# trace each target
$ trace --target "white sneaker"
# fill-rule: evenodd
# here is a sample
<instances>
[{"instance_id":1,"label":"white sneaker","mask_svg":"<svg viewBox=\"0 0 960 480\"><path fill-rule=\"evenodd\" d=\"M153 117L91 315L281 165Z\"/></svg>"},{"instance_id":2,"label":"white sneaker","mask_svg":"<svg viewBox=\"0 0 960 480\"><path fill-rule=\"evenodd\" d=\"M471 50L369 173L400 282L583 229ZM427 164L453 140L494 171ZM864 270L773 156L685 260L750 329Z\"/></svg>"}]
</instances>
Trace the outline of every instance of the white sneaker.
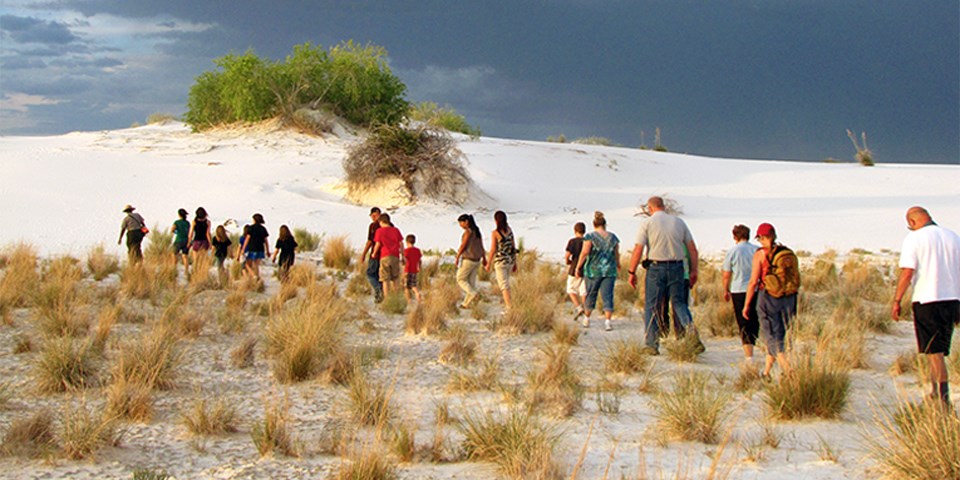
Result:
<instances>
[{"instance_id":1,"label":"white sneaker","mask_svg":"<svg viewBox=\"0 0 960 480\"><path fill-rule=\"evenodd\" d=\"M606 321L605 319L605 330L607 331L611 331L613 330L611 320L607 319Z\"/></svg>"},{"instance_id":2,"label":"white sneaker","mask_svg":"<svg viewBox=\"0 0 960 480\"><path fill-rule=\"evenodd\" d=\"M583 328L589 328L590 324L590 319L589 317L585 317L581 320L581 324Z\"/></svg>"}]
</instances>

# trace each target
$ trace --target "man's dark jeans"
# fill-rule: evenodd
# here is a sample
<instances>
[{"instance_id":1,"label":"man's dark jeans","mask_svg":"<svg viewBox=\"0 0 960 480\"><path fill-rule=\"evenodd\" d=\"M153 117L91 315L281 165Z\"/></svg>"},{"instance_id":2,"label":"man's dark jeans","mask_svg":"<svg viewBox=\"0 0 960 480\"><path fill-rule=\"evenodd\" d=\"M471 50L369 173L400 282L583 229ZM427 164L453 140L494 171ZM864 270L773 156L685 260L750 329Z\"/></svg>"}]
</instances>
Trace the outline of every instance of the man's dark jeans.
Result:
<instances>
[{"instance_id":1,"label":"man's dark jeans","mask_svg":"<svg viewBox=\"0 0 960 480\"><path fill-rule=\"evenodd\" d=\"M373 290L375 301L380 302L383 298L383 291L382 284L379 279L379 269L380 263L379 259L369 258L367 262L366 276Z\"/></svg>"},{"instance_id":2,"label":"man's dark jeans","mask_svg":"<svg viewBox=\"0 0 960 480\"><path fill-rule=\"evenodd\" d=\"M664 301L668 299L679 324L685 330L692 326L692 317L687 303L688 299L688 284L684 276L684 269L682 261L674 263L652 263L646 272L644 320L645 328L645 344L650 347L659 348L659 327L658 317L662 314L662 310L657 307Z\"/></svg>"}]
</instances>

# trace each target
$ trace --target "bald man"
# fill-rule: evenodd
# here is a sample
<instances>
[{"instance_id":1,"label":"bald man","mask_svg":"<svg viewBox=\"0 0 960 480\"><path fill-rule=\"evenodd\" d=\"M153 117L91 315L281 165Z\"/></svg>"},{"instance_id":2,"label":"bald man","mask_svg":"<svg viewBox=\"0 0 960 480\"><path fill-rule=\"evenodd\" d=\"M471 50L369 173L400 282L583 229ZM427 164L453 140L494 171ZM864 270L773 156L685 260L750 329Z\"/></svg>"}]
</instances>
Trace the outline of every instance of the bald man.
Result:
<instances>
[{"instance_id":1,"label":"bald man","mask_svg":"<svg viewBox=\"0 0 960 480\"><path fill-rule=\"evenodd\" d=\"M912 309L919 352L927 355L930 366L930 376L933 388L932 397L949 406L949 387L945 356L949 355L954 325L960 321L960 237L955 232L939 226L935 223L926 209L915 205L908 210L906 216L907 226L910 231L904 240L899 263L901 269L891 310L892 319L900 320L901 301L909 286L913 283Z\"/></svg>"}]
</instances>

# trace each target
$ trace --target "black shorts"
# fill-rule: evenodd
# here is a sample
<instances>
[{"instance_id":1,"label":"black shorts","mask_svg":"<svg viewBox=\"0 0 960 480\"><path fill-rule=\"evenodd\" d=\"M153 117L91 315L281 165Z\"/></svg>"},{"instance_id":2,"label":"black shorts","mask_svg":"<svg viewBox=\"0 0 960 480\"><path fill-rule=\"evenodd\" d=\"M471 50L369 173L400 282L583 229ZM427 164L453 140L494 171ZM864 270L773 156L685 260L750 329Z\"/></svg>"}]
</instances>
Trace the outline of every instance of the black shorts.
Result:
<instances>
[{"instance_id":1,"label":"black shorts","mask_svg":"<svg viewBox=\"0 0 960 480\"><path fill-rule=\"evenodd\" d=\"M405 287L408 289L418 288L418 272L411 273L407 272L406 275L406 282Z\"/></svg>"},{"instance_id":2,"label":"black shorts","mask_svg":"<svg viewBox=\"0 0 960 480\"><path fill-rule=\"evenodd\" d=\"M954 324L960 320L960 301L954 300L923 303L913 303L912 308L919 353L932 354L942 353L949 356Z\"/></svg>"},{"instance_id":3,"label":"black shorts","mask_svg":"<svg viewBox=\"0 0 960 480\"><path fill-rule=\"evenodd\" d=\"M748 317L744 318L742 314L747 293L744 292L740 293L731 293L731 297L735 316L743 345L756 345L760 327L756 309L757 301L759 295L754 295L748 311Z\"/></svg>"},{"instance_id":4,"label":"black shorts","mask_svg":"<svg viewBox=\"0 0 960 480\"><path fill-rule=\"evenodd\" d=\"M177 254L187 255L189 251L189 243L185 241L183 242L174 242L174 252Z\"/></svg>"}]
</instances>

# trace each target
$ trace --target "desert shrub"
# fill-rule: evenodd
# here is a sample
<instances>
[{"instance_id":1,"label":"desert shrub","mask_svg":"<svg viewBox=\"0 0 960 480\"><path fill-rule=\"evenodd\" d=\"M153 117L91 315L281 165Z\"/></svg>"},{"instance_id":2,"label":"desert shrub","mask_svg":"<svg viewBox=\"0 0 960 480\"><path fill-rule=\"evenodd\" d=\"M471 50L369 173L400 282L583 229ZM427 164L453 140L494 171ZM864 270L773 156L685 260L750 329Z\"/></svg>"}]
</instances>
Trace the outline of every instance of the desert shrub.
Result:
<instances>
[{"instance_id":1,"label":"desert shrub","mask_svg":"<svg viewBox=\"0 0 960 480\"><path fill-rule=\"evenodd\" d=\"M294 456L298 454L296 445L291 430L291 421L289 417L289 404L286 398L282 401L267 401L263 419L254 423L251 429L251 438L261 457L276 453L287 456Z\"/></svg>"},{"instance_id":2,"label":"desert shrub","mask_svg":"<svg viewBox=\"0 0 960 480\"><path fill-rule=\"evenodd\" d=\"M20 243L6 249L3 253L5 263L3 274L0 278L0 312L5 312L12 308L26 306L39 280L39 275L37 271L38 258L35 248L25 243Z\"/></svg>"},{"instance_id":3,"label":"desert shrub","mask_svg":"<svg viewBox=\"0 0 960 480\"><path fill-rule=\"evenodd\" d=\"M575 323L554 320L554 324L551 328L554 342L561 345L576 346L579 342L579 338L581 334L581 328Z\"/></svg>"},{"instance_id":4,"label":"desert shrub","mask_svg":"<svg viewBox=\"0 0 960 480\"><path fill-rule=\"evenodd\" d=\"M119 272L120 268L119 258L115 255L107 253L105 246L100 244L91 248L87 255L87 259L86 264L88 269L93 276L95 280L100 281L112 274Z\"/></svg>"},{"instance_id":5,"label":"desert shrub","mask_svg":"<svg viewBox=\"0 0 960 480\"><path fill-rule=\"evenodd\" d=\"M155 112L147 116L146 121L148 125L156 124L160 124L176 120L175 116L169 113Z\"/></svg>"},{"instance_id":6,"label":"desert shrub","mask_svg":"<svg viewBox=\"0 0 960 480\"><path fill-rule=\"evenodd\" d=\"M195 399L188 408L180 411L180 422L194 435L214 435L237 432L238 413L237 408L222 397L215 400L208 400L204 398Z\"/></svg>"},{"instance_id":7,"label":"desert shrub","mask_svg":"<svg viewBox=\"0 0 960 480\"><path fill-rule=\"evenodd\" d=\"M773 416L783 419L797 419L812 416L829 419L838 417L846 405L851 383L849 372L844 368L819 359L806 352L796 352L790 358L792 373L781 377L780 381L767 384L764 389L764 401Z\"/></svg>"},{"instance_id":8,"label":"desert shrub","mask_svg":"<svg viewBox=\"0 0 960 480\"><path fill-rule=\"evenodd\" d=\"M89 408L84 404L65 407L60 416L59 428L57 437L64 453L68 459L77 460L88 458L104 447L118 444L124 433L118 426L115 418Z\"/></svg>"},{"instance_id":9,"label":"desert shrub","mask_svg":"<svg viewBox=\"0 0 960 480\"><path fill-rule=\"evenodd\" d=\"M667 337L662 340L661 344L665 351L668 358L675 361L682 362L696 362L700 354L704 352L704 347L695 330L689 329L684 334L673 337Z\"/></svg>"},{"instance_id":10,"label":"desert shrub","mask_svg":"<svg viewBox=\"0 0 960 480\"><path fill-rule=\"evenodd\" d=\"M201 254L196 256L191 266L191 270L188 281L188 288L191 293L198 293L205 290L217 289L220 285L217 275L211 271L213 264L213 257L205 254Z\"/></svg>"},{"instance_id":11,"label":"desert shrub","mask_svg":"<svg viewBox=\"0 0 960 480\"><path fill-rule=\"evenodd\" d=\"M326 267L345 271L350 268L354 255L354 251L346 235L337 235L323 241L323 262Z\"/></svg>"},{"instance_id":12,"label":"desert shrub","mask_svg":"<svg viewBox=\"0 0 960 480\"><path fill-rule=\"evenodd\" d=\"M411 106L407 117L411 120L430 124L447 130L453 132L463 133L472 137L479 137L481 133L480 129L469 124L463 115L457 113L455 109L449 106L439 107L435 102L422 102Z\"/></svg>"},{"instance_id":13,"label":"desert shrub","mask_svg":"<svg viewBox=\"0 0 960 480\"><path fill-rule=\"evenodd\" d=\"M879 267L859 258L850 258L844 264L841 270L842 285L844 294L878 302L885 302L888 298L890 289Z\"/></svg>"},{"instance_id":14,"label":"desert shrub","mask_svg":"<svg viewBox=\"0 0 960 480\"><path fill-rule=\"evenodd\" d=\"M133 379L118 377L106 388L106 410L107 414L116 418L122 418L139 421L148 421L152 414L153 401L151 385Z\"/></svg>"},{"instance_id":15,"label":"desert shrub","mask_svg":"<svg viewBox=\"0 0 960 480\"><path fill-rule=\"evenodd\" d=\"M38 457L52 450L56 444L53 414L48 410L42 409L25 418L18 418L13 421L5 433L0 444L0 454L7 455L30 457Z\"/></svg>"},{"instance_id":16,"label":"desert shrub","mask_svg":"<svg viewBox=\"0 0 960 480\"><path fill-rule=\"evenodd\" d=\"M597 136L589 136L587 137L580 137L572 141L571 143L578 144L587 145L610 146L615 146L617 145L608 138Z\"/></svg>"},{"instance_id":17,"label":"desert shrub","mask_svg":"<svg viewBox=\"0 0 960 480\"><path fill-rule=\"evenodd\" d=\"M297 250L300 252L311 252L317 250L321 245L323 236L320 234L314 233L304 228L297 227L293 229L293 236L298 245Z\"/></svg>"},{"instance_id":18,"label":"desert shrub","mask_svg":"<svg viewBox=\"0 0 960 480\"><path fill-rule=\"evenodd\" d=\"M336 474L330 476L331 480L393 480L398 478L396 465L377 448L365 448L361 450L352 450L341 464Z\"/></svg>"},{"instance_id":19,"label":"desert shrub","mask_svg":"<svg viewBox=\"0 0 960 480\"><path fill-rule=\"evenodd\" d=\"M459 291L452 283L439 283L424 293L423 301L417 304L414 310L408 315L405 327L407 334L422 334L427 335L436 334L446 330L447 326L446 322L448 317L456 311Z\"/></svg>"},{"instance_id":20,"label":"desert shrub","mask_svg":"<svg viewBox=\"0 0 960 480\"><path fill-rule=\"evenodd\" d=\"M413 460L416 453L416 443L415 434L416 424L409 424L404 421L390 427L389 438L389 444L391 452L402 462L409 462Z\"/></svg>"},{"instance_id":21,"label":"desert shrub","mask_svg":"<svg viewBox=\"0 0 960 480\"><path fill-rule=\"evenodd\" d=\"M52 337L44 340L37 363L34 368L35 384L40 393L53 393L88 387L95 383L100 366L100 361L91 342L71 337Z\"/></svg>"},{"instance_id":22,"label":"desert shrub","mask_svg":"<svg viewBox=\"0 0 960 480\"><path fill-rule=\"evenodd\" d=\"M817 340L817 351L822 361L830 364L838 369L854 369L869 368L869 352L866 340L866 330L856 323L827 322Z\"/></svg>"},{"instance_id":23,"label":"desert shrub","mask_svg":"<svg viewBox=\"0 0 960 480\"><path fill-rule=\"evenodd\" d=\"M531 372L528 377L529 392L528 399L531 408L538 409L545 409L561 417L568 417L581 407L584 389L578 374L570 364L570 346L561 346L545 345L538 348L542 355L542 370Z\"/></svg>"},{"instance_id":24,"label":"desert shrub","mask_svg":"<svg viewBox=\"0 0 960 480\"><path fill-rule=\"evenodd\" d=\"M559 283L562 279L554 269L544 264L534 271L519 271L511 281L513 285L511 290L513 306L505 316L495 325L498 332L512 335L542 332L550 330L554 326L555 310L556 306L562 297L562 290Z\"/></svg>"},{"instance_id":25,"label":"desert shrub","mask_svg":"<svg viewBox=\"0 0 960 480\"><path fill-rule=\"evenodd\" d=\"M644 352L644 344L636 339L620 339L608 343L603 354L603 363L606 371L613 373L618 373L631 374L640 372L645 370L649 363L649 358Z\"/></svg>"},{"instance_id":26,"label":"desert shrub","mask_svg":"<svg viewBox=\"0 0 960 480\"><path fill-rule=\"evenodd\" d=\"M447 342L443 347L438 357L439 362L443 364L465 365L473 361L475 357L477 348L476 342L470 339L466 328L461 325L458 325L448 330L447 337Z\"/></svg>"},{"instance_id":27,"label":"desert shrub","mask_svg":"<svg viewBox=\"0 0 960 480\"><path fill-rule=\"evenodd\" d=\"M887 478L935 480L953 478L960 478L960 418L956 414L932 402L913 404L900 401L893 412L881 410L875 416L875 423L879 430L879 435L872 432L864 435L871 455L877 462Z\"/></svg>"},{"instance_id":28,"label":"desert shrub","mask_svg":"<svg viewBox=\"0 0 960 480\"><path fill-rule=\"evenodd\" d=\"M867 145L866 133L861 131L862 146L858 143L856 135L851 130L847 129L846 131L848 136L851 140L857 152L855 155L855 159L863 166L874 166L875 164L872 152Z\"/></svg>"},{"instance_id":29,"label":"desert shrub","mask_svg":"<svg viewBox=\"0 0 960 480\"><path fill-rule=\"evenodd\" d=\"M330 368L337 352L341 349L340 342L342 337L340 323L347 311L347 307L336 292L336 285L330 284L323 285L317 284L308 288L305 297L290 309L271 315L266 326L266 352L273 360L273 375L279 381L285 383L297 382L313 378Z\"/></svg>"},{"instance_id":30,"label":"desert shrub","mask_svg":"<svg viewBox=\"0 0 960 480\"><path fill-rule=\"evenodd\" d=\"M173 233L167 228L163 228L156 222L150 232L146 237L146 246L143 251L145 258L156 260L165 257L173 258Z\"/></svg>"},{"instance_id":31,"label":"desert shrub","mask_svg":"<svg viewBox=\"0 0 960 480\"><path fill-rule=\"evenodd\" d=\"M52 260L45 266L40 284L34 295L37 314L40 322L39 327L46 335L59 336L70 335L77 336L85 334L89 328L89 317L79 314L78 309L80 301L80 288L79 284L83 274L77 260L70 257L61 257Z\"/></svg>"},{"instance_id":32,"label":"desert shrub","mask_svg":"<svg viewBox=\"0 0 960 480\"><path fill-rule=\"evenodd\" d=\"M547 142L554 143L567 143L567 138L564 134L560 134L555 136L548 136L546 140Z\"/></svg>"},{"instance_id":33,"label":"desert shrub","mask_svg":"<svg viewBox=\"0 0 960 480\"><path fill-rule=\"evenodd\" d=\"M400 315L405 313L407 305L407 301L404 295L401 291L394 291L384 296L383 300L379 305L381 310L385 313L393 315Z\"/></svg>"},{"instance_id":34,"label":"desert shrub","mask_svg":"<svg viewBox=\"0 0 960 480\"><path fill-rule=\"evenodd\" d=\"M356 373L348 384L348 395L351 414L355 421L363 425L385 425L393 415L393 408L390 401L390 396L392 392L382 385L370 381L364 373Z\"/></svg>"},{"instance_id":35,"label":"desert shrub","mask_svg":"<svg viewBox=\"0 0 960 480\"><path fill-rule=\"evenodd\" d=\"M366 140L350 148L343 164L349 191L353 193L360 192L375 186L385 179L398 178L402 181L408 194L414 199L422 197L433 198L460 204L466 199L465 186L469 185L470 179L463 161L464 156L448 133L433 126L424 124L416 127L381 125L374 127Z\"/></svg>"},{"instance_id":36,"label":"desert shrub","mask_svg":"<svg viewBox=\"0 0 960 480\"><path fill-rule=\"evenodd\" d=\"M461 447L469 460L490 461L497 465L503 474L511 478L558 478L557 466L553 457L553 451L561 436L550 427L545 425L527 410L514 409L506 413L492 411L479 413L465 412L456 424L457 428L464 437Z\"/></svg>"},{"instance_id":37,"label":"desert shrub","mask_svg":"<svg viewBox=\"0 0 960 480\"><path fill-rule=\"evenodd\" d=\"M175 385L177 370L183 359L183 352L179 347L176 333L171 326L166 326L161 323L155 325L135 339L125 344L119 351L111 372L113 382L123 382L129 384L138 384L146 386L150 389L169 390Z\"/></svg>"},{"instance_id":38,"label":"desert shrub","mask_svg":"<svg viewBox=\"0 0 960 480\"><path fill-rule=\"evenodd\" d=\"M475 363L469 365L463 369L452 369L447 385L447 390L453 392L491 391L500 385L499 379L500 371L500 362L496 355L490 355Z\"/></svg>"},{"instance_id":39,"label":"desert shrub","mask_svg":"<svg viewBox=\"0 0 960 480\"><path fill-rule=\"evenodd\" d=\"M658 396L658 401L653 404L659 427L666 434L682 440L703 442L709 444L717 443L726 420L729 415L730 394L719 388L708 388L709 376L700 372L678 373L672 389L663 391Z\"/></svg>"}]
</instances>

